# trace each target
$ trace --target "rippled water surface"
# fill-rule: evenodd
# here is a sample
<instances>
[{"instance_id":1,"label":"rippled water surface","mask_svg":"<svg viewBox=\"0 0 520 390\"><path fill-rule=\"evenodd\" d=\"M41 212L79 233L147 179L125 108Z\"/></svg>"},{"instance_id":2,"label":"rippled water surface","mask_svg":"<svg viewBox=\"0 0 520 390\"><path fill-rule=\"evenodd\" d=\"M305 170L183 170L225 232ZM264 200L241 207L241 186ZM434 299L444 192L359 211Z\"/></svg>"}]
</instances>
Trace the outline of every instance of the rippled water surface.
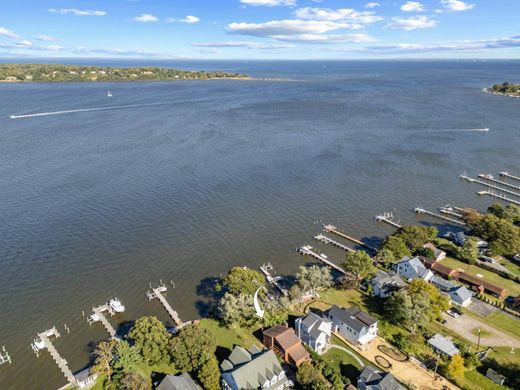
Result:
<instances>
[{"instance_id":1,"label":"rippled water surface","mask_svg":"<svg viewBox=\"0 0 520 390\"><path fill-rule=\"evenodd\" d=\"M196 69L225 69L266 77L287 77L293 81L203 81L66 84L0 84L0 342L9 350L14 364L0 366L0 389L54 389L64 384L64 378L46 351L36 358L29 346L36 333L55 325L61 331L66 323L71 330L54 343L75 371L87 365L92 343L108 336L98 323L89 327L81 313L118 295L128 311L109 320L120 327L142 315L153 314L166 321L168 316L158 303L145 298L149 282L174 281L177 287L166 296L184 320L194 319L205 313L198 288L204 277L222 274L235 264L256 267L269 259L280 273L291 273L307 261L293 250L299 245L311 242L320 221L336 224L350 234L375 243L392 229L375 223L372 218L381 211L392 211L401 222L420 222L410 210L419 205L432 210L446 203L483 208L492 201L475 195L479 187L458 182L458 174L510 170L520 174L520 100L481 93L481 88L502 80L520 81L519 62L219 62L163 64ZM11 120L12 115L123 105L140 105L136 107ZM343 253L336 249L317 245L339 263ZM489 132L458 131L489 127ZM109 88L114 97L105 97Z\"/></svg>"}]
</instances>

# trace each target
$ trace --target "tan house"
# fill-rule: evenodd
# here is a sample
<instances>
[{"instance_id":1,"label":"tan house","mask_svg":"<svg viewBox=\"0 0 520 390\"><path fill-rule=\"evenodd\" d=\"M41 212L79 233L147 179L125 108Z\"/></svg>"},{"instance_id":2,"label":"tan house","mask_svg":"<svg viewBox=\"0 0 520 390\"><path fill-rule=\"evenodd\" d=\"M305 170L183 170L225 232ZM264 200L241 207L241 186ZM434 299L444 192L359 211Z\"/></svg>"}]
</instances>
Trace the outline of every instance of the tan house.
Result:
<instances>
[{"instance_id":1,"label":"tan house","mask_svg":"<svg viewBox=\"0 0 520 390\"><path fill-rule=\"evenodd\" d=\"M268 329L263 332L263 342L266 347L273 350L278 355L286 362L298 366L305 361L310 359L309 353L304 348L300 339L296 335L294 329L281 325L277 325Z\"/></svg>"}]
</instances>

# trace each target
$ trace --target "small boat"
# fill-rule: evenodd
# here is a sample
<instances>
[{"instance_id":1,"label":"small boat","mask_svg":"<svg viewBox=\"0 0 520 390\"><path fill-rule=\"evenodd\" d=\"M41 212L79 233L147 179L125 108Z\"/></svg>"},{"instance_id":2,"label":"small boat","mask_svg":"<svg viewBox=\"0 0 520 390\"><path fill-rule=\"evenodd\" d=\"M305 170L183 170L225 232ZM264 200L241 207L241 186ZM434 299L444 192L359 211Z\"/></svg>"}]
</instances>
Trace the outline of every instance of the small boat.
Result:
<instances>
[{"instance_id":1,"label":"small boat","mask_svg":"<svg viewBox=\"0 0 520 390\"><path fill-rule=\"evenodd\" d=\"M94 313L88 317L88 321L91 322L96 322L100 320L98 315L95 313Z\"/></svg>"},{"instance_id":2,"label":"small boat","mask_svg":"<svg viewBox=\"0 0 520 390\"><path fill-rule=\"evenodd\" d=\"M45 348L45 345L43 341L39 338L38 338L33 341L32 346L33 350L38 351L36 350L41 350Z\"/></svg>"},{"instance_id":3,"label":"small boat","mask_svg":"<svg viewBox=\"0 0 520 390\"><path fill-rule=\"evenodd\" d=\"M114 298L109 301L109 305L112 310L117 313L121 313L125 311L125 307L118 298Z\"/></svg>"},{"instance_id":4,"label":"small boat","mask_svg":"<svg viewBox=\"0 0 520 390\"><path fill-rule=\"evenodd\" d=\"M107 95L107 97L112 97L112 94L110 90L108 90Z\"/></svg>"}]
</instances>

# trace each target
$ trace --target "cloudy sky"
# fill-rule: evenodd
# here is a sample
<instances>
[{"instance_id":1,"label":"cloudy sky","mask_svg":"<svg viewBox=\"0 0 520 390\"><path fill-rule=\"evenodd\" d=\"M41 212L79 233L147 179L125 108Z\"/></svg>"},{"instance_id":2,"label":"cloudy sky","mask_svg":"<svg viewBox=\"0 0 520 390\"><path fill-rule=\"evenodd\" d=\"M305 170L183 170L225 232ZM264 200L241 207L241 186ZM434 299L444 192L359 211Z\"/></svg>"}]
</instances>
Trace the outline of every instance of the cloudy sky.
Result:
<instances>
[{"instance_id":1,"label":"cloudy sky","mask_svg":"<svg viewBox=\"0 0 520 390\"><path fill-rule=\"evenodd\" d=\"M253 59L329 59L382 58L520 58L520 0L429 0L417 1L301 0L24 0L8 1L4 0L0 11L0 57L107 57Z\"/></svg>"}]
</instances>

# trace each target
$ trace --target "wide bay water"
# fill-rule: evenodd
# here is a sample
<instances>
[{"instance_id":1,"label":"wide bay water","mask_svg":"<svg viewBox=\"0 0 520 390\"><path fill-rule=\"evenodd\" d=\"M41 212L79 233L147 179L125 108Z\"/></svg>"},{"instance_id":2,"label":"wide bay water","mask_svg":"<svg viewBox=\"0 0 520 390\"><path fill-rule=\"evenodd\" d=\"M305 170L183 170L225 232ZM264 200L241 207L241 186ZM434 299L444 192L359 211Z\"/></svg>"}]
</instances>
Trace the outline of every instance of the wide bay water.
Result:
<instances>
[{"instance_id":1,"label":"wide bay water","mask_svg":"<svg viewBox=\"0 0 520 390\"><path fill-rule=\"evenodd\" d=\"M205 315L200 286L202 279L224 273L235 264L254 267L271 260L279 273L292 273L308 260L295 253L296 246L311 242L321 222L334 223L350 234L375 244L392 229L375 223L372 218L381 211L391 211L404 223L425 222L410 211L418 205L432 210L447 203L484 209L492 200L475 195L481 187L459 182L458 175L507 170L520 174L520 100L481 93L481 88L500 81L520 81L520 61L462 61L230 62L153 62L160 65L194 69L223 69L263 77L286 77L293 81L190 81L168 82L37 84L0 84L0 345L6 345L14 364L0 366L0 389L54 389L64 384L63 376L46 351L36 358L29 345L37 333L55 325L63 334L54 344L75 371L85 366L93 343L108 336L99 323L89 327L81 313L117 295L126 306L128 311L109 320L117 326L149 313L167 321L168 317L158 302L149 302L145 296L149 282L174 281L177 287L166 296L185 321ZM11 120L8 116L108 106L143 105L138 107ZM342 251L316 244L335 261L341 262ZM108 62L113 65L143 65L151 62ZM455 131L490 127L490 132ZM65 322L72 333L63 332ZM114 97L105 97L109 88Z\"/></svg>"}]
</instances>

